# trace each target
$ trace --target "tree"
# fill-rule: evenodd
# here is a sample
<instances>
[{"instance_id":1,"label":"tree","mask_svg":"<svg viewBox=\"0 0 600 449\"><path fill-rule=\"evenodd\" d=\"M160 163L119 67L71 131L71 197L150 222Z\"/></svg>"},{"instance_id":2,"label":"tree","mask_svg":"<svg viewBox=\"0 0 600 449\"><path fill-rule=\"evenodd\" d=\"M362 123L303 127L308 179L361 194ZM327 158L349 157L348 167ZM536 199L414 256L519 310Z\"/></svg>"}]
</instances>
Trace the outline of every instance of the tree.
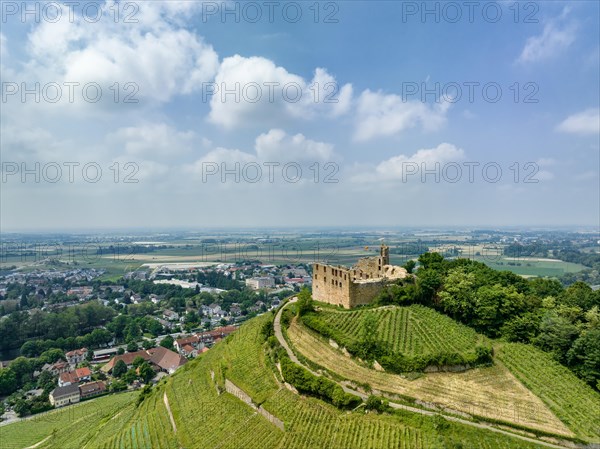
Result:
<instances>
[{"instance_id":1,"label":"tree","mask_svg":"<svg viewBox=\"0 0 600 449\"><path fill-rule=\"evenodd\" d=\"M364 315L361 324L359 345L360 347L359 354L361 358L370 360L374 358L377 345L378 329L379 321L377 315L374 313L369 312Z\"/></svg>"},{"instance_id":2,"label":"tree","mask_svg":"<svg viewBox=\"0 0 600 449\"><path fill-rule=\"evenodd\" d=\"M137 378L138 376L136 371L135 368L132 368L126 372L122 377L122 380L128 384L132 384Z\"/></svg>"},{"instance_id":3,"label":"tree","mask_svg":"<svg viewBox=\"0 0 600 449\"><path fill-rule=\"evenodd\" d=\"M133 361L133 366L136 368L143 364L145 362L144 358L140 356L136 356Z\"/></svg>"},{"instance_id":4,"label":"tree","mask_svg":"<svg viewBox=\"0 0 600 449\"><path fill-rule=\"evenodd\" d=\"M533 343L542 349L553 354L556 359L562 363L566 361L566 354L572 344L579 334L578 328L566 318L557 314L553 309L544 315L541 322L539 335L534 339Z\"/></svg>"},{"instance_id":5,"label":"tree","mask_svg":"<svg viewBox=\"0 0 600 449\"><path fill-rule=\"evenodd\" d=\"M144 383L148 383L154 376L155 375L154 371L151 366L147 362L143 362L138 368L140 378L142 379Z\"/></svg>"},{"instance_id":6,"label":"tree","mask_svg":"<svg viewBox=\"0 0 600 449\"><path fill-rule=\"evenodd\" d=\"M161 340L160 345L161 346L171 350L174 350L174 345L173 347L174 341L174 340L172 336L168 335L166 337Z\"/></svg>"},{"instance_id":7,"label":"tree","mask_svg":"<svg viewBox=\"0 0 600 449\"><path fill-rule=\"evenodd\" d=\"M416 266L416 262L414 260L410 260L406 262L407 263L403 266L407 271L407 273L411 274Z\"/></svg>"},{"instance_id":8,"label":"tree","mask_svg":"<svg viewBox=\"0 0 600 449\"><path fill-rule=\"evenodd\" d=\"M580 337L575 341L567 354L567 359L568 363L578 375L591 385L596 386L600 380L600 328L584 331Z\"/></svg>"},{"instance_id":9,"label":"tree","mask_svg":"<svg viewBox=\"0 0 600 449\"><path fill-rule=\"evenodd\" d=\"M134 341L132 341L127 344L127 352L135 352L139 350L138 344Z\"/></svg>"},{"instance_id":10,"label":"tree","mask_svg":"<svg viewBox=\"0 0 600 449\"><path fill-rule=\"evenodd\" d=\"M297 304L298 316L302 316L309 312L314 311L313 300L310 291L306 286L297 295L298 299Z\"/></svg>"},{"instance_id":11,"label":"tree","mask_svg":"<svg viewBox=\"0 0 600 449\"><path fill-rule=\"evenodd\" d=\"M42 389L48 392L52 390L56 385L56 380L53 374L48 371L42 371L37 380L37 387Z\"/></svg>"},{"instance_id":12,"label":"tree","mask_svg":"<svg viewBox=\"0 0 600 449\"><path fill-rule=\"evenodd\" d=\"M154 340L144 339L143 343L142 344L143 349L149 349L155 347L156 344Z\"/></svg>"},{"instance_id":13,"label":"tree","mask_svg":"<svg viewBox=\"0 0 600 449\"><path fill-rule=\"evenodd\" d=\"M22 417L27 415L31 412L31 408L30 404L26 401L22 399L18 399L15 404L13 408L16 413L17 413L19 417Z\"/></svg>"},{"instance_id":14,"label":"tree","mask_svg":"<svg viewBox=\"0 0 600 449\"><path fill-rule=\"evenodd\" d=\"M119 347L117 351L117 354L120 355L124 354L125 352L124 348L120 347Z\"/></svg>"},{"instance_id":15,"label":"tree","mask_svg":"<svg viewBox=\"0 0 600 449\"><path fill-rule=\"evenodd\" d=\"M127 366L123 360L118 360L113 368L112 372L113 376L118 378L120 377L127 372Z\"/></svg>"},{"instance_id":16,"label":"tree","mask_svg":"<svg viewBox=\"0 0 600 449\"><path fill-rule=\"evenodd\" d=\"M15 373L11 369L5 368L7 369L0 369L0 395L9 395L16 391L17 387L17 381Z\"/></svg>"}]
</instances>

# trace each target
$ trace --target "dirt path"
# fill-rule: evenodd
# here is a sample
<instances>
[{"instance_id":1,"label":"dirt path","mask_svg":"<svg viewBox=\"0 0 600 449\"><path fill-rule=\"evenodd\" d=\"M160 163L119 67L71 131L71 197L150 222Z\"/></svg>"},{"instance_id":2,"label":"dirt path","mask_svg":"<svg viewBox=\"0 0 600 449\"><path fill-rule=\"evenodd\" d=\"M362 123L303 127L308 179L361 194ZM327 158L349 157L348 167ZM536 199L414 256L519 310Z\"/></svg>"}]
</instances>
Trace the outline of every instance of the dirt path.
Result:
<instances>
[{"instance_id":1,"label":"dirt path","mask_svg":"<svg viewBox=\"0 0 600 449\"><path fill-rule=\"evenodd\" d=\"M177 433L177 429L175 421L171 411L168 399L166 392L165 391L163 398L166 409L169 415L169 416L173 429L175 435Z\"/></svg>"},{"instance_id":2,"label":"dirt path","mask_svg":"<svg viewBox=\"0 0 600 449\"><path fill-rule=\"evenodd\" d=\"M49 439L51 438L51 435L50 435L47 437L35 444L24 449L34 449L40 446Z\"/></svg>"},{"instance_id":3,"label":"dirt path","mask_svg":"<svg viewBox=\"0 0 600 449\"><path fill-rule=\"evenodd\" d=\"M439 415L448 420L478 428L487 430L544 446L559 449L563 449L565 446L558 445L506 431L485 423L478 423L432 411L395 403L390 401L389 404L392 408L405 410L411 412L429 416ZM321 376L302 364L295 355L289 346L283 335L281 327L281 316L284 309L297 300L297 298L295 298L280 308L274 319L274 332L276 337L285 350L292 361L303 368L306 369L316 376ZM347 387L342 383L337 383L342 387L344 391L358 396L365 400L367 399L367 395Z\"/></svg>"}]
</instances>

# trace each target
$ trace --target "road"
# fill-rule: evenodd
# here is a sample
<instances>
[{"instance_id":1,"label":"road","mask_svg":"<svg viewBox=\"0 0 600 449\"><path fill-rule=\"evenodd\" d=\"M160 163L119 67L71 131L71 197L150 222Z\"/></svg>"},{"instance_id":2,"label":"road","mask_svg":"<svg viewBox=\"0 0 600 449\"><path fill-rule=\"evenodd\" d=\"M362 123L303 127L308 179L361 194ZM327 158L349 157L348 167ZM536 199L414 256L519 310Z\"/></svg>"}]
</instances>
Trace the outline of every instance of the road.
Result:
<instances>
[{"instance_id":1,"label":"road","mask_svg":"<svg viewBox=\"0 0 600 449\"><path fill-rule=\"evenodd\" d=\"M439 415L448 420L502 434L540 445L553 448L562 449L567 446L558 445L506 431L488 424L478 423L453 416L446 415L441 413L409 406L392 402L389 402L390 407L429 416ZM292 300L279 309L274 319L274 333L279 342L286 351L290 359L296 364L307 370L316 376L320 376L320 374L303 365L292 351L284 337L281 327L281 317L283 310L291 304L297 301L296 296ZM348 387L342 383L337 383L342 387L345 392L355 395L366 401L369 396ZM379 393L383 396L386 396L383 392Z\"/></svg>"}]
</instances>

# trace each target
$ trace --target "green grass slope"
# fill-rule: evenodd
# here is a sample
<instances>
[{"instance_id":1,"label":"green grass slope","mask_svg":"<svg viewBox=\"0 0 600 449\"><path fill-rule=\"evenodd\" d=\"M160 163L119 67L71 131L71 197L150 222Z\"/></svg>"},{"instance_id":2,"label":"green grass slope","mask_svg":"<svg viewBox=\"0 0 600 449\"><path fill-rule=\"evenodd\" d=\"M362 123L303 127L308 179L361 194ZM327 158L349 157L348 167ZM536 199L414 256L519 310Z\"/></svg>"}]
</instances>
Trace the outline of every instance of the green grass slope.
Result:
<instances>
[{"instance_id":1,"label":"green grass slope","mask_svg":"<svg viewBox=\"0 0 600 449\"><path fill-rule=\"evenodd\" d=\"M273 316L268 314L250 321L241 329L200 358L187 364L167 379L162 380L140 405L136 406L137 393L111 396L78 406L65 408L55 412L55 421L51 424L33 420L0 428L0 447L5 448L23 448L47 438L38 448L119 449L167 449L172 448L205 449L284 449L305 448L309 449L442 448L460 447L477 449L506 448L535 448L540 446L503 435L447 421L439 417L432 417L406 412L390 415L366 414L362 411L342 411L315 398L300 396L279 384L271 363L263 351L264 342L260 332L263 324ZM285 423L284 432L239 399L223 391L225 378L234 382L266 409ZM165 402L166 395L176 427L174 431ZM90 413L95 402L98 412Z\"/></svg>"}]
</instances>

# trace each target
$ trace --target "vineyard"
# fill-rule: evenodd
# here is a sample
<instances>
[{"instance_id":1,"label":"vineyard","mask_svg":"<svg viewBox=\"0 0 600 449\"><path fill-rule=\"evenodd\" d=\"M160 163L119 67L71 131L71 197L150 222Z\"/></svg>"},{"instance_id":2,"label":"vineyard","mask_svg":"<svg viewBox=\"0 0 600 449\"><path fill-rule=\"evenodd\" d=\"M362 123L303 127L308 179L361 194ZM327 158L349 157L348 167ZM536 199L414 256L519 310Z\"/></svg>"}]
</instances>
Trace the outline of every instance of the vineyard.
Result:
<instances>
[{"instance_id":1,"label":"vineyard","mask_svg":"<svg viewBox=\"0 0 600 449\"><path fill-rule=\"evenodd\" d=\"M267 363L260 331L263 325L272 315L266 314L247 323L240 332L213 347L207 354L187 364L171 376L162 380L140 404L136 406L137 393L113 395L52 412L53 419L46 422L38 419L0 427L0 442L3 449L23 448L44 441L38 448L117 449L179 448L218 449L297 449L312 448L335 449L414 449L460 447L479 449L529 449L541 446L499 434L434 417L401 411L391 414L365 413L361 406L357 411L343 411L316 398L301 396L280 385ZM328 362L342 375L371 383L373 387L395 388L404 393L414 393L441 400L446 397L469 404L492 402L488 409L505 407L518 396L518 400L532 401L534 397L520 383L522 390L517 390L504 366L491 368L489 372L474 370L456 375L441 373L412 381L361 367L324 342L293 324L289 331L292 342L308 357L323 365ZM223 378L232 380L267 410L286 424L284 432L236 397L223 391ZM558 432L563 423L551 423L552 416L540 401L541 409L535 409L537 422L544 422ZM176 426L174 431L164 399L165 394ZM473 391L478 384L485 394L476 395ZM535 419L527 414L526 423ZM506 402L498 404L500 397Z\"/></svg>"},{"instance_id":2,"label":"vineyard","mask_svg":"<svg viewBox=\"0 0 600 449\"><path fill-rule=\"evenodd\" d=\"M386 307L373 310L333 311L329 309L325 309L319 314L328 325L337 330L350 339L357 339L365 313L375 313L378 318L379 326L378 331L379 339L392 347L394 351L409 355L432 354L442 352L453 352L460 353L470 351L485 338L466 326L460 324L448 317L437 312L430 308L417 305L412 305L408 307Z\"/></svg>"},{"instance_id":3,"label":"vineyard","mask_svg":"<svg viewBox=\"0 0 600 449\"><path fill-rule=\"evenodd\" d=\"M96 431L108 422L124 408L133 401L135 396L128 393L113 395L83 402L79 404L38 415L28 420L5 426L0 427L0 448L5 449L13 449L22 448L36 444L48 438L41 447L69 448L82 449L91 436L92 431ZM122 425L121 420L116 421ZM86 432L80 430L85 428Z\"/></svg>"},{"instance_id":4,"label":"vineyard","mask_svg":"<svg viewBox=\"0 0 600 449\"><path fill-rule=\"evenodd\" d=\"M288 330L288 334L295 348L303 355L313 362L347 379L362 383L367 383L376 390L399 394L442 405L451 409L477 416L508 422L567 436L573 436L572 432L553 414L543 402L526 388L503 366L473 369L462 373L437 373L429 374L412 381L397 375L374 370L360 365L321 339L309 330L294 322Z\"/></svg>"},{"instance_id":5,"label":"vineyard","mask_svg":"<svg viewBox=\"0 0 600 449\"><path fill-rule=\"evenodd\" d=\"M519 380L544 401L552 411L580 437L596 442L600 442L600 395L589 387L585 382L578 378L569 370L552 359L551 356L529 345L519 344L504 344L498 352L497 356Z\"/></svg>"}]
</instances>

